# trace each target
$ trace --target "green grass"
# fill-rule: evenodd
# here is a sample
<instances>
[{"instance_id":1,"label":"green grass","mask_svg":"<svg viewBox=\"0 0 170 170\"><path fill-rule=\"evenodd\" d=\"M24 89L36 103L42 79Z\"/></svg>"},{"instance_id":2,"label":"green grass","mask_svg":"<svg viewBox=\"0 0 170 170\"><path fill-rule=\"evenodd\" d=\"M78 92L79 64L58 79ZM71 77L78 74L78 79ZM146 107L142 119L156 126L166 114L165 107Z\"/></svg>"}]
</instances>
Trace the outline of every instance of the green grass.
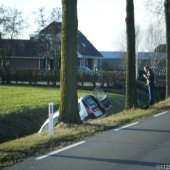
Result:
<instances>
[{"instance_id":1,"label":"green grass","mask_svg":"<svg viewBox=\"0 0 170 170\"><path fill-rule=\"evenodd\" d=\"M0 114L8 113L10 112L14 112L20 110L31 108L42 107L50 102L58 103L59 101L59 90L57 89L51 88L47 88L29 87L11 86L0 86Z\"/></svg>"},{"instance_id":2,"label":"green grass","mask_svg":"<svg viewBox=\"0 0 170 170\"><path fill-rule=\"evenodd\" d=\"M49 102L53 102L55 104L59 104L59 99L60 93L59 88L36 87L13 86L2 86L1 84L0 89L0 114L5 114L7 113L19 111L25 109L31 109L44 107L46 106L47 107ZM90 91L79 90L78 93L78 97L80 97L84 95L92 94L92 92ZM121 95L111 94L110 94L113 100L116 98L118 98L122 101L123 101L123 97Z\"/></svg>"},{"instance_id":3,"label":"green grass","mask_svg":"<svg viewBox=\"0 0 170 170\"><path fill-rule=\"evenodd\" d=\"M13 112L25 109L38 108L46 106L48 106L49 101L50 102L54 102L54 104L58 104L59 102L59 94L60 96L59 90L58 88L34 87L14 86L0 86L0 114L9 113L9 112ZM91 92L80 91L79 93L79 97L88 93L89 95Z\"/></svg>"}]
</instances>

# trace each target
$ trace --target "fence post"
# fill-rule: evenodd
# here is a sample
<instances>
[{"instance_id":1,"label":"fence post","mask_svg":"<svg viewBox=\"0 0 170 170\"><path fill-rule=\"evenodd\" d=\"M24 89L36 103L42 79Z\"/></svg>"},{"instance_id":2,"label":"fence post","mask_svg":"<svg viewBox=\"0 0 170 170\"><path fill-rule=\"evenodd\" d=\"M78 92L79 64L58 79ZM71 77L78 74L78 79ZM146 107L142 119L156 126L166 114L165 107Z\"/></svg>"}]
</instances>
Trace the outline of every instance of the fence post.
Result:
<instances>
[{"instance_id":1,"label":"fence post","mask_svg":"<svg viewBox=\"0 0 170 170\"><path fill-rule=\"evenodd\" d=\"M54 131L53 120L53 112L54 104L53 103L49 103L49 136L53 136L54 135Z\"/></svg>"}]
</instances>

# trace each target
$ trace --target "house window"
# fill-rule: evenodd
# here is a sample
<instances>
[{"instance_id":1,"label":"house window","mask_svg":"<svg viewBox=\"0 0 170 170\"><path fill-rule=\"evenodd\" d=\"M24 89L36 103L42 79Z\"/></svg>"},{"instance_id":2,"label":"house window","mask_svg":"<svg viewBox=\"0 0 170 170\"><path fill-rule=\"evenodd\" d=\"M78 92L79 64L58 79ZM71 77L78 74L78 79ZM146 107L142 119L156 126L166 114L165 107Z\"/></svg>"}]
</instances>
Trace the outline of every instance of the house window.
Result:
<instances>
[{"instance_id":1,"label":"house window","mask_svg":"<svg viewBox=\"0 0 170 170\"><path fill-rule=\"evenodd\" d=\"M93 69L93 60L92 59L88 59L87 62L87 67L91 69Z\"/></svg>"},{"instance_id":2,"label":"house window","mask_svg":"<svg viewBox=\"0 0 170 170\"><path fill-rule=\"evenodd\" d=\"M54 69L54 60L52 59L50 59L50 64L49 62L50 66L50 69Z\"/></svg>"},{"instance_id":3,"label":"house window","mask_svg":"<svg viewBox=\"0 0 170 170\"><path fill-rule=\"evenodd\" d=\"M85 66L85 59L78 59L78 66Z\"/></svg>"},{"instance_id":4,"label":"house window","mask_svg":"<svg viewBox=\"0 0 170 170\"><path fill-rule=\"evenodd\" d=\"M40 62L40 70L44 70L46 67L46 60L45 59L41 59Z\"/></svg>"}]
</instances>

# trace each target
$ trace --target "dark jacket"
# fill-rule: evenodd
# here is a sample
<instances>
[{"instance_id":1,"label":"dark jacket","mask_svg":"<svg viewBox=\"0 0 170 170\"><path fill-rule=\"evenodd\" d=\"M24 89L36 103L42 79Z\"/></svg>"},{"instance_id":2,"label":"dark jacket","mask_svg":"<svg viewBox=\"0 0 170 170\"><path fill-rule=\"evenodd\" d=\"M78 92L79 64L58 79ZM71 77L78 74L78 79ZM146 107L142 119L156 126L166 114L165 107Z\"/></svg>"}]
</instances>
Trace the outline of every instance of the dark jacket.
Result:
<instances>
[{"instance_id":1,"label":"dark jacket","mask_svg":"<svg viewBox=\"0 0 170 170\"><path fill-rule=\"evenodd\" d=\"M149 84L147 85L154 85L154 74L152 70L150 68L149 71L147 73L147 79L149 80Z\"/></svg>"}]
</instances>

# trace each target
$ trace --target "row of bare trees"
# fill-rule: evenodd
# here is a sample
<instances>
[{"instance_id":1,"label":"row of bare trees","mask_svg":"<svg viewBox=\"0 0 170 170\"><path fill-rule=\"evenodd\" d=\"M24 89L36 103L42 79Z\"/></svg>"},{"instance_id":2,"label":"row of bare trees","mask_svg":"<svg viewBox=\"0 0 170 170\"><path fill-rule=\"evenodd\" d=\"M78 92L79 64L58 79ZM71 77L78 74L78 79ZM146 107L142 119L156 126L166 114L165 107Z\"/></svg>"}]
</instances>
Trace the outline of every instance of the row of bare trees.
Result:
<instances>
[{"instance_id":1,"label":"row of bare trees","mask_svg":"<svg viewBox=\"0 0 170 170\"><path fill-rule=\"evenodd\" d=\"M149 25L145 26L141 23L141 25L137 24L136 26L135 24L135 33L136 53L139 51L143 51L148 52L149 61L152 68L156 68L158 65L162 63L164 56L159 53L159 55L157 50L156 52L156 46L157 48L160 44L164 44L166 43L165 26L165 19L164 4L164 0L156 0L158 1L152 0L145 0L140 4L142 4L148 13L149 14L147 20L151 21L147 24ZM124 30L120 35L118 42L120 50L122 51L126 51L127 47L126 38L126 30ZM139 59L136 61L139 66L141 61L142 60L136 56ZM126 57L122 58L122 61L125 62L125 58Z\"/></svg>"}]
</instances>

